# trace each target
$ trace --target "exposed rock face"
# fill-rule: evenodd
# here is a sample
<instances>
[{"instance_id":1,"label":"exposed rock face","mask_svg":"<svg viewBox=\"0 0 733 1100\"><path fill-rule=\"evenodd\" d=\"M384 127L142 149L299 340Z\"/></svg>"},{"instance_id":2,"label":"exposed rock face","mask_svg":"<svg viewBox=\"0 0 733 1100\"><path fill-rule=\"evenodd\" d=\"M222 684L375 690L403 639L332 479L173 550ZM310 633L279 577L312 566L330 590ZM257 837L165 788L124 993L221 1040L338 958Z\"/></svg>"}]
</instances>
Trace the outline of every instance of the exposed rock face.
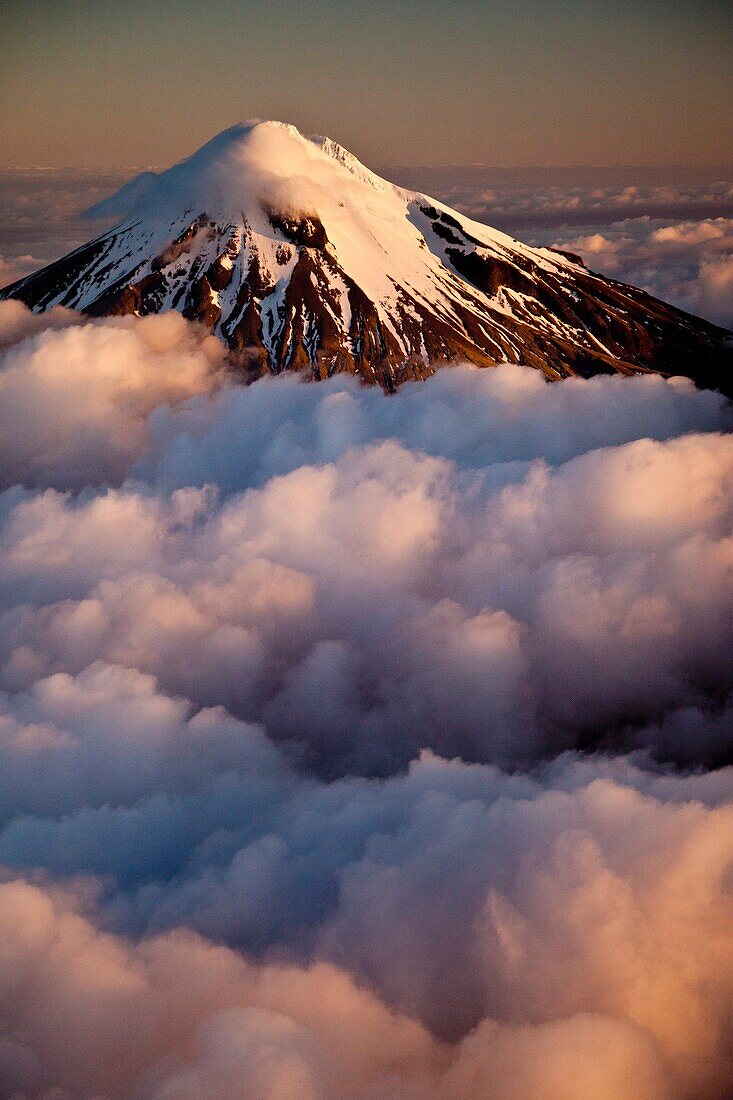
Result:
<instances>
[{"instance_id":1,"label":"exposed rock face","mask_svg":"<svg viewBox=\"0 0 733 1100\"><path fill-rule=\"evenodd\" d=\"M427 197L397 188L376 176L330 139L308 139L280 123L258 123L227 130L190 158L159 176L148 172L96 211L125 214L119 225L84 247L0 292L0 298L20 298L36 311L60 304L98 315L134 313L142 315L175 308L222 337L231 349L232 362L248 377L294 369L320 379L342 370L392 389L406 379L427 376L441 363L465 359L483 367L506 361L528 364L555 379L575 374L660 372L689 375L699 384L730 391L732 353L727 333L632 288L589 272L578 257L551 249L533 249L501 233L467 219Z\"/></svg>"}]
</instances>

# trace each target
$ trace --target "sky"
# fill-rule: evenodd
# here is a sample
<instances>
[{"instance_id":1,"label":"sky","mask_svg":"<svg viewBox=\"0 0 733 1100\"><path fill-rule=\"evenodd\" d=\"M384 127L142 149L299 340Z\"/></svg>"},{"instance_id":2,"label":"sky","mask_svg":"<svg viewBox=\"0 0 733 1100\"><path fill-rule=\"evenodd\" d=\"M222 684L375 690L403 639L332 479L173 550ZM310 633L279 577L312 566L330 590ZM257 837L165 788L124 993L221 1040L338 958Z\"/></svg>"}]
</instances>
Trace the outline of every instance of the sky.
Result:
<instances>
[{"instance_id":1,"label":"sky","mask_svg":"<svg viewBox=\"0 0 733 1100\"><path fill-rule=\"evenodd\" d=\"M733 18L724 2L673 3L660 0L526 0L521 6L504 0L459 0L451 5L417 0L235 0L96 3L88 0L0 0L0 165L10 166L164 166L194 150L215 133L247 117L278 118L309 132L328 133L372 165L474 163L489 165L723 165L733 163L733 129L729 92L733 58Z\"/></svg>"}]
</instances>

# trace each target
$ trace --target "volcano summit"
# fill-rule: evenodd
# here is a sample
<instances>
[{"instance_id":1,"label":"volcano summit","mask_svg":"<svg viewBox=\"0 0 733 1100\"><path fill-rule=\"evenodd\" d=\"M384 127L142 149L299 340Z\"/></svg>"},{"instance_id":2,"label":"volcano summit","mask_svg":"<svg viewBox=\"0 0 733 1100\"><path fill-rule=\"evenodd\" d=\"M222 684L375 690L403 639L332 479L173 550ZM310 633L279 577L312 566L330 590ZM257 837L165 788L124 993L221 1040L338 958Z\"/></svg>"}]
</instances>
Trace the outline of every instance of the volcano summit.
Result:
<instances>
[{"instance_id":1,"label":"volcano summit","mask_svg":"<svg viewBox=\"0 0 733 1100\"><path fill-rule=\"evenodd\" d=\"M191 156L163 173L143 173L88 213L119 220L116 226L62 259L0 291L0 299L16 298L38 312L59 304L94 315L151 314L175 308L226 340L234 364L247 378L292 369L320 378L347 371L391 390L404 379L428 376L438 363L465 360L484 367L507 361L536 367L550 379L610 372L686 374L700 385L729 390L732 352L724 331L633 288L589 272L578 257L524 245L509 236L467 218L427 196L396 187L368 170L350 153L328 138L303 136L295 127L276 122L250 122L224 131Z\"/></svg>"}]
</instances>

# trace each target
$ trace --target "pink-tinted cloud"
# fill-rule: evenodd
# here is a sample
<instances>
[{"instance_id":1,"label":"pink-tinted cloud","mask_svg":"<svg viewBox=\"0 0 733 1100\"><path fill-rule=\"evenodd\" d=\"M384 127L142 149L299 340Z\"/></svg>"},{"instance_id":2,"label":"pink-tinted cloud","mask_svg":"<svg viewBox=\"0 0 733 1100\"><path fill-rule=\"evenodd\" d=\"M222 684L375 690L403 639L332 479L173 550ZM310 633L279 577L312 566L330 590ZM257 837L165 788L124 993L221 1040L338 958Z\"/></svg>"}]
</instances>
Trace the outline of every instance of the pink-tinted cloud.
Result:
<instances>
[{"instance_id":1,"label":"pink-tinted cloud","mask_svg":"<svg viewBox=\"0 0 733 1100\"><path fill-rule=\"evenodd\" d=\"M288 377L240 388L223 378L220 346L179 317L93 321L62 311L40 320L12 302L1 307L0 420L5 487L0 496L0 808L0 1094L42 1100L105 1096L122 1100L258 1097L268 1100L535 1100L725 1100L730 1093L730 993L733 986L731 698L733 463L729 407L720 395L658 378L577 380L550 386L533 370L447 368L391 398L344 378L310 386ZM687 248L699 229L665 235L664 248Z\"/></svg>"}]
</instances>

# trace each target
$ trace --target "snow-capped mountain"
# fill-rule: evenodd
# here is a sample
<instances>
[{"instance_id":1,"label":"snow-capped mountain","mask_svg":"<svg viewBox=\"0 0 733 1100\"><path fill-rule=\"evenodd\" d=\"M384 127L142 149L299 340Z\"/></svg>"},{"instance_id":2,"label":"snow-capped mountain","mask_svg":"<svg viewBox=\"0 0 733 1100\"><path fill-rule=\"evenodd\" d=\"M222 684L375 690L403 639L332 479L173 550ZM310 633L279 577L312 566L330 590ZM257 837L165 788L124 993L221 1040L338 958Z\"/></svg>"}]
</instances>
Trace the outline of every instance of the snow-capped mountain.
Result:
<instances>
[{"instance_id":1,"label":"snow-capped mountain","mask_svg":"<svg viewBox=\"0 0 733 1100\"><path fill-rule=\"evenodd\" d=\"M234 362L250 376L292 368L321 377L346 370L390 389L406 378L426 376L440 361L469 360L483 367L508 360L536 367L552 379L574 374L657 371L690 375L699 383L728 389L731 353L723 331L632 288L588 272L578 257L526 246L507 235L473 221L425 195L400 189L371 172L346 150L328 138L304 136L292 126L276 122L251 122L224 131L187 159L164 172L139 175L89 213L119 220L116 226L69 255L0 292L0 298L20 298L36 311L59 304L94 314L155 313L174 308L207 326L229 344Z\"/></svg>"}]
</instances>

